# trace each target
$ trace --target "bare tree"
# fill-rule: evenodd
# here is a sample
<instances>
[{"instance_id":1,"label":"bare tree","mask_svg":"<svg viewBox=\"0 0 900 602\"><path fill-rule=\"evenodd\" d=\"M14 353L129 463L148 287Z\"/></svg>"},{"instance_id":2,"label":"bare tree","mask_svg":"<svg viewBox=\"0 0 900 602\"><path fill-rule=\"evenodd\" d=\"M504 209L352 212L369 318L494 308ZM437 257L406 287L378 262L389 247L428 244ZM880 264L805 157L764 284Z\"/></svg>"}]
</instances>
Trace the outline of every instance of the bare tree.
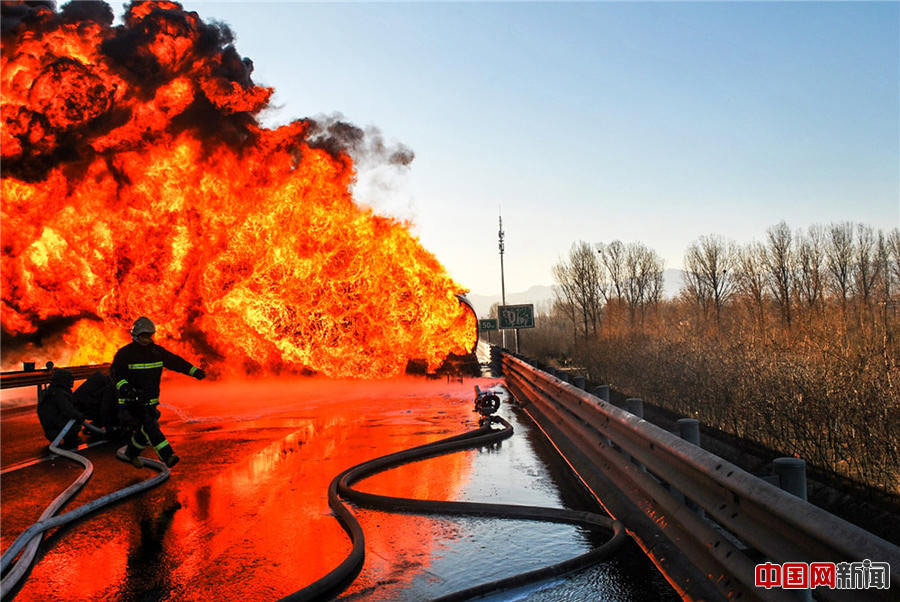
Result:
<instances>
[{"instance_id":1,"label":"bare tree","mask_svg":"<svg viewBox=\"0 0 900 602\"><path fill-rule=\"evenodd\" d=\"M884 330L885 335L888 340L892 340L892 334L888 317L894 286L894 276L891 264L891 250L889 244L889 236L885 236L883 232L879 230L876 248L876 261L879 267L880 279L880 286L878 290L878 302L881 307L882 326Z\"/></svg>"},{"instance_id":2,"label":"bare tree","mask_svg":"<svg viewBox=\"0 0 900 602\"><path fill-rule=\"evenodd\" d=\"M604 299L608 293L607 281L598 254L593 247L584 241L579 241L570 252L570 260L576 271L578 278L580 298L579 303L582 315L585 337L588 333L588 325L590 325L592 333L596 335Z\"/></svg>"},{"instance_id":3,"label":"bare tree","mask_svg":"<svg viewBox=\"0 0 900 602\"><path fill-rule=\"evenodd\" d=\"M880 266L876 256L876 240L873 227L862 224L857 224L857 241L855 249L854 288L862 308L871 308L873 294L880 275Z\"/></svg>"},{"instance_id":4,"label":"bare tree","mask_svg":"<svg viewBox=\"0 0 900 602\"><path fill-rule=\"evenodd\" d=\"M849 222L831 224L828 230L828 243L826 247L826 253L830 287L833 292L840 300L842 308L846 308L847 299L851 290L853 279L852 273L854 250L853 224Z\"/></svg>"},{"instance_id":5,"label":"bare tree","mask_svg":"<svg viewBox=\"0 0 900 602\"><path fill-rule=\"evenodd\" d=\"M736 278L735 269L738 259L735 245L716 235L701 236L689 245L685 255L685 269L686 289L699 305L706 315L711 307L715 312L716 323L720 324L722 308L736 291Z\"/></svg>"},{"instance_id":6,"label":"bare tree","mask_svg":"<svg viewBox=\"0 0 900 602\"><path fill-rule=\"evenodd\" d=\"M577 339L577 312L575 304L575 295L574 286L569 274L569 267L563 259L552 267L553 277L557 284L554 290L554 309L571 320L573 340Z\"/></svg>"},{"instance_id":7,"label":"bare tree","mask_svg":"<svg viewBox=\"0 0 900 602\"><path fill-rule=\"evenodd\" d=\"M629 308L629 313L632 324L634 324L639 309L643 320L646 305L658 302L662 288L662 274L664 270L664 262L655 251L641 243L631 243L626 246L625 265L625 280L622 288L624 296Z\"/></svg>"},{"instance_id":8,"label":"bare tree","mask_svg":"<svg viewBox=\"0 0 900 602\"><path fill-rule=\"evenodd\" d=\"M655 257L655 263L652 267L652 271L649 280L646 296L646 305L651 306L656 305L661 301L664 288L664 260L654 253Z\"/></svg>"},{"instance_id":9,"label":"bare tree","mask_svg":"<svg viewBox=\"0 0 900 602\"><path fill-rule=\"evenodd\" d=\"M755 319L759 328L763 328L765 315L766 277L764 262L764 247L756 241L748 244L738 252L737 284L739 292L749 306L752 315Z\"/></svg>"},{"instance_id":10,"label":"bare tree","mask_svg":"<svg viewBox=\"0 0 900 602\"><path fill-rule=\"evenodd\" d=\"M607 294L607 302L614 291L616 300L621 300L624 295L624 288L626 277L626 247L620 240L615 240L607 245L599 244L598 249L602 263L606 270L610 283L610 287Z\"/></svg>"},{"instance_id":11,"label":"bare tree","mask_svg":"<svg viewBox=\"0 0 900 602\"><path fill-rule=\"evenodd\" d=\"M769 288L773 294L779 306L783 322L789 327L792 321L792 296L795 285L794 253L791 230L784 221L767 229L767 244L764 248L763 262L766 269Z\"/></svg>"},{"instance_id":12,"label":"bare tree","mask_svg":"<svg viewBox=\"0 0 900 602\"><path fill-rule=\"evenodd\" d=\"M888 234L886 243L889 260L889 267L887 271L890 272L893 282L900 288L900 228L895 228Z\"/></svg>"},{"instance_id":13,"label":"bare tree","mask_svg":"<svg viewBox=\"0 0 900 602\"><path fill-rule=\"evenodd\" d=\"M685 253L684 264L684 268L682 272L682 290L692 302L700 308L704 316L708 313L711 302L711 297L709 289L706 285L700 265L701 254L696 242L690 245Z\"/></svg>"},{"instance_id":14,"label":"bare tree","mask_svg":"<svg viewBox=\"0 0 900 602\"><path fill-rule=\"evenodd\" d=\"M900 289L900 228L895 228L888 233L885 242L884 260L885 262L884 270L887 287L886 297L891 300L897 289Z\"/></svg>"},{"instance_id":15,"label":"bare tree","mask_svg":"<svg viewBox=\"0 0 900 602\"><path fill-rule=\"evenodd\" d=\"M796 238L797 260L797 289L800 299L810 311L820 308L823 298L825 274L824 262L825 256L825 231L821 226L815 225L809 228L805 235L799 230Z\"/></svg>"},{"instance_id":16,"label":"bare tree","mask_svg":"<svg viewBox=\"0 0 900 602\"><path fill-rule=\"evenodd\" d=\"M878 260L881 265L882 279L881 303L882 307L882 323L887 341L893 341L893 334L888 315L894 315L896 301L894 297L900 287L900 229L895 228L885 236L883 232L879 232L878 249Z\"/></svg>"},{"instance_id":17,"label":"bare tree","mask_svg":"<svg viewBox=\"0 0 900 602\"><path fill-rule=\"evenodd\" d=\"M583 337L591 333L596 335L602 306L602 300L606 294L605 280L598 255L588 243L581 241L572 245L569 253L568 260L554 266L554 277L559 284L566 302L571 304L573 312L581 319Z\"/></svg>"}]
</instances>

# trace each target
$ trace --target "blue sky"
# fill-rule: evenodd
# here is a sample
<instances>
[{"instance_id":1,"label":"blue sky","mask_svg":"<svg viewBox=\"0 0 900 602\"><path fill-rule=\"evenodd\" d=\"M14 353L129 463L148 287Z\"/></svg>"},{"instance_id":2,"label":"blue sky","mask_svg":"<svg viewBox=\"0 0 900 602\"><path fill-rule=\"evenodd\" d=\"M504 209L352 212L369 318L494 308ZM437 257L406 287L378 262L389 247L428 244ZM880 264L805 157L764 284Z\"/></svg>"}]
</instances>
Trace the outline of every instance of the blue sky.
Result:
<instances>
[{"instance_id":1,"label":"blue sky","mask_svg":"<svg viewBox=\"0 0 900 602\"><path fill-rule=\"evenodd\" d=\"M680 267L685 247L701 235L715 233L740 243L763 238L767 227L783 220L795 228L841 220L864 222L884 231L900 225L900 3L847 3L338 3L184 2L206 20L222 20L235 31L237 52L255 61L254 81L275 88L274 105L263 119L271 127L302 117L339 113L355 125L378 127L387 141L403 143L417 156L407 170L362 169L356 196L361 203L414 222L414 231L460 284L479 294L500 294L496 215L502 207L506 237L506 291L552 283L551 268L575 241L641 241L657 251L670 269Z\"/></svg>"}]
</instances>

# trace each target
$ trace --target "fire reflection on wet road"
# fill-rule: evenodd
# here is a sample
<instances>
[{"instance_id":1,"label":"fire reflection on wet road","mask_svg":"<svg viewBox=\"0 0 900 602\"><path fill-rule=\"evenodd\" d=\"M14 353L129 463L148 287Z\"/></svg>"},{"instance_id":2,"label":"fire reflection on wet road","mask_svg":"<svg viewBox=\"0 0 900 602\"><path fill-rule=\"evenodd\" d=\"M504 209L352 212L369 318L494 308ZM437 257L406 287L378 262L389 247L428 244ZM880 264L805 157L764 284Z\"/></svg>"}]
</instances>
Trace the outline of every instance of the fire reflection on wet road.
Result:
<instances>
[{"instance_id":1,"label":"fire reflection on wet road","mask_svg":"<svg viewBox=\"0 0 900 602\"><path fill-rule=\"evenodd\" d=\"M149 600L274 599L300 589L335 567L349 551L349 542L327 506L326 491L332 476L356 463L475 428L478 417L472 412L473 384L484 387L496 381L480 379L457 383L410 378L375 382L347 382L310 379L201 383L174 378L164 384L162 427L182 460L165 484L51 535L16 599L24 601L64 598L76 600L135 599ZM354 509L367 535L366 566L343 598L415 600L441 595L484 581L568 558L585 550L586 535L569 526L500 521L431 518ZM496 449L471 450L407 465L361 482L361 489L425 499L474 499L559 506L565 504L533 449L532 441L519 433ZM69 463L58 459L7 473L1 479L3 550L79 472ZM115 459L111 444L83 451L95 465L95 475L69 507L90 501L149 475ZM33 411L10 411L4 405L2 438L3 466L46 452ZM504 549L503 543L518 538L521 550ZM636 599L626 591L620 599Z\"/></svg>"}]
</instances>

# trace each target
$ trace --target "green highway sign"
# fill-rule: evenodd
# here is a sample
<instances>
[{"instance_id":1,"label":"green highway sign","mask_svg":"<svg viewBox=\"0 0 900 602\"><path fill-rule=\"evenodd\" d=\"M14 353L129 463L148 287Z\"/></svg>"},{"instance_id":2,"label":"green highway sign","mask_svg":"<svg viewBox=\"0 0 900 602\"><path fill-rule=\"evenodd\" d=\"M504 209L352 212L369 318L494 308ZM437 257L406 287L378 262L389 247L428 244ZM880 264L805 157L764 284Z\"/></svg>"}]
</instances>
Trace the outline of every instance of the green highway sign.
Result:
<instances>
[{"instance_id":1,"label":"green highway sign","mask_svg":"<svg viewBox=\"0 0 900 602\"><path fill-rule=\"evenodd\" d=\"M525 304L523 305L510 305L498 307L499 325L499 329L510 329L535 328L533 304Z\"/></svg>"},{"instance_id":2,"label":"green highway sign","mask_svg":"<svg viewBox=\"0 0 900 602\"><path fill-rule=\"evenodd\" d=\"M484 331L498 330L498 324L496 319L479 319L479 330Z\"/></svg>"}]
</instances>

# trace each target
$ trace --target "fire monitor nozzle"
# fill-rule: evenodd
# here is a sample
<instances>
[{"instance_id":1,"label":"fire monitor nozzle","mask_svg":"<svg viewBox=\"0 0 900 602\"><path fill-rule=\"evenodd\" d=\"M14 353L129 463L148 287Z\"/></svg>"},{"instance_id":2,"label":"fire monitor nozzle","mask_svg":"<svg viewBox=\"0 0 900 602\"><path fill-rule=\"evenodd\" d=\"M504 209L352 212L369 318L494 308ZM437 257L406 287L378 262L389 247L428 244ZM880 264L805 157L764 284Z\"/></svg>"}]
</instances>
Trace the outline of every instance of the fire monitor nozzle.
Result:
<instances>
[{"instance_id":1,"label":"fire monitor nozzle","mask_svg":"<svg viewBox=\"0 0 900 602\"><path fill-rule=\"evenodd\" d=\"M492 391L481 391L479 387L476 384L475 389L476 395L474 405L474 411L482 415L482 417L487 417L495 413L500 408L500 398Z\"/></svg>"}]
</instances>

